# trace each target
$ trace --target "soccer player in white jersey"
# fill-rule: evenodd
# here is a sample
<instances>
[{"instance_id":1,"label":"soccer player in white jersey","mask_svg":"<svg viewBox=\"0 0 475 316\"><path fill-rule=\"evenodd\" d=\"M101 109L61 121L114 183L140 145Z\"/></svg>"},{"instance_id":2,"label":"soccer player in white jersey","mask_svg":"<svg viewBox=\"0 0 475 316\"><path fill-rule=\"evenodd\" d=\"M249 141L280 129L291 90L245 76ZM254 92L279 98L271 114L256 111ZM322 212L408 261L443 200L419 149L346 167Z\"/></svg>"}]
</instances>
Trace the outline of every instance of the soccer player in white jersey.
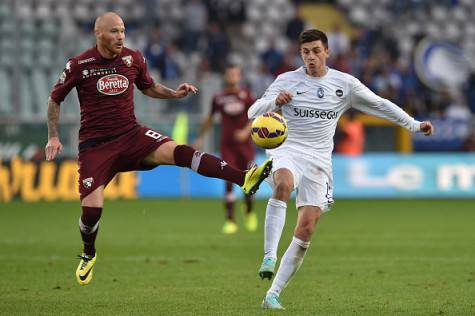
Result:
<instances>
[{"instance_id":1,"label":"soccer player in white jersey","mask_svg":"<svg viewBox=\"0 0 475 316\"><path fill-rule=\"evenodd\" d=\"M346 110L353 108L389 120L413 132L422 132L426 135L432 135L433 127L430 121L420 122L414 119L395 104L374 94L356 78L348 74L337 71L326 66L326 61L329 55L327 35L319 30L311 29L301 33L299 38L300 52L305 66L281 75L270 85L263 97L255 102L248 111L249 119L269 111L281 111L288 124L289 134L284 144L275 149L266 151L273 160L273 171L269 181L273 189L273 193L267 204L265 225L264 258L258 274L263 278L272 279L277 258L277 250L285 220L287 203L292 191L296 189L296 205L298 216L293 238L281 260L280 266L270 287L262 303L262 308L283 309L279 299L280 293L301 265L310 243L314 228L322 213L328 211L333 204L332 191L332 160L333 138L338 119Z\"/></svg>"}]
</instances>

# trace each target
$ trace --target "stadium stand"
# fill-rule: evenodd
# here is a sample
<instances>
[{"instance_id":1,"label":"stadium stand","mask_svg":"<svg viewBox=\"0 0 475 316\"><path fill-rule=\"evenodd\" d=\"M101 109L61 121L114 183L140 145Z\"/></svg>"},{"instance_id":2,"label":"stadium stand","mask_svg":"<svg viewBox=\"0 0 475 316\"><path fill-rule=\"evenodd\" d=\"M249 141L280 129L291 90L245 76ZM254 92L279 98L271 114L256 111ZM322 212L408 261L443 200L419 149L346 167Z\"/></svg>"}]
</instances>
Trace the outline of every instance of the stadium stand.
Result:
<instances>
[{"instance_id":1,"label":"stadium stand","mask_svg":"<svg viewBox=\"0 0 475 316\"><path fill-rule=\"evenodd\" d=\"M231 61L242 66L246 81L258 97L277 74L300 66L297 45L285 35L298 17L304 20L305 27L316 27L328 32L333 50L339 52L331 57L331 66L354 74L377 93L402 105L417 116L444 117L453 97L452 93L447 104L446 92L431 91L421 83L414 70L413 53L419 40L427 36L433 39L449 40L461 46L467 59L471 61L475 60L475 21L469 18L475 14L475 2L468 0L445 0L433 5L432 1L346 0L324 1L301 1L279 0L230 1L196 0L192 1L148 0L132 2L125 0L25 0L21 1L5 0L0 3L0 78L3 83L0 89L0 111L3 119L12 116L19 122L41 122L46 120L45 106L48 94L68 58L93 45L92 27L95 16L107 10L117 11L123 17L128 29L127 45L145 52L154 77L171 87L184 80L193 82L200 86L200 96L179 102L173 101L157 106L155 102L137 93L137 115L144 123L159 127L162 121L173 120L176 113L185 110L189 113L191 125L196 125L207 112L210 98L221 86L219 73L226 62ZM467 79L456 99L461 106L474 112L473 80ZM76 98L69 97L65 100L64 111L65 123L77 122L79 114ZM21 82L21 95L16 93ZM194 17L191 12L201 12Z\"/></svg>"}]
</instances>

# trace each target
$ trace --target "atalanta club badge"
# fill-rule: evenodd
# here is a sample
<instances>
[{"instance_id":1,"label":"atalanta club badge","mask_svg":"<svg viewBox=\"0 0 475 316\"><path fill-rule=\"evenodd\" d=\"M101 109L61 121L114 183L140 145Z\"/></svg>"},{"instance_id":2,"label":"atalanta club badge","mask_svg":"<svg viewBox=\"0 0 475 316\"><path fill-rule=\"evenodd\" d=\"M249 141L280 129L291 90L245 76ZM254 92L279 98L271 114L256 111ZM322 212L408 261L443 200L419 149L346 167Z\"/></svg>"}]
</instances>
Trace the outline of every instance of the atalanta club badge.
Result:
<instances>
[{"instance_id":1,"label":"atalanta club badge","mask_svg":"<svg viewBox=\"0 0 475 316\"><path fill-rule=\"evenodd\" d=\"M131 55L126 56L122 57L122 59L124 63L127 67L131 67L133 62L133 59Z\"/></svg>"}]
</instances>

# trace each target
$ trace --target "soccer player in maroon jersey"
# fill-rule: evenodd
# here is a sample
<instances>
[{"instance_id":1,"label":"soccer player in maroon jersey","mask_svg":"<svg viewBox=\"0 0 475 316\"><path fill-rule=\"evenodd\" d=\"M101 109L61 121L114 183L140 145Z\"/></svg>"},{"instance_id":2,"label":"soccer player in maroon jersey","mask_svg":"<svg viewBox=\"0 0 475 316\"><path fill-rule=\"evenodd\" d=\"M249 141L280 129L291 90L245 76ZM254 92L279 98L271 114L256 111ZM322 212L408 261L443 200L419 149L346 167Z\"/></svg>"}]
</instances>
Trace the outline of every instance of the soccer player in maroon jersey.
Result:
<instances>
[{"instance_id":1,"label":"soccer player in maroon jersey","mask_svg":"<svg viewBox=\"0 0 475 316\"><path fill-rule=\"evenodd\" d=\"M194 144L195 148L200 148L203 143L204 137L211 126L213 122L213 118L216 113L220 113L221 125L221 144L220 149L222 158L235 168L245 169L251 164L254 159L254 149L250 137L250 127L251 123L247 116L247 111L255 100L250 91L240 87L241 75L241 69L235 65L230 64L225 68L224 79L225 86L223 91L213 97L212 106L211 111L203 123L199 131L198 137ZM237 232L238 228L235 219L234 205L235 199L233 192L233 183L226 182L225 198L226 220L222 230L226 234L232 234ZM250 231L255 231L257 228L257 216L252 210L252 197L246 194L245 199L246 205L245 226Z\"/></svg>"},{"instance_id":2,"label":"soccer player in maroon jersey","mask_svg":"<svg viewBox=\"0 0 475 316\"><path fill-rule=\"evenodd\" d=\"M124 46L125 32L124 24L120 16L112 12L107 12L96 19L94 29L96 40L96 46L70 59L51 93L48 103L48 141L45 150L47 160L53 160L62 149L58 131L60 104L72 88L76 88L80 103L81 121L79 133L79 188L82 210L79 225L84 247L76 273L77 281L84 286L91 281L96 258L95 241L103 206L104 189L117 172L151 169L159 165L175 165L189 168L205 176L218 178L235 183L241 186L246 194L253 194L270 171L273 162L267 161L260 166L244 171L230 166L223 160L185 145L178 145L166 135L138 124L134 114L133 92L134 84L147 96L160 99L181 98L197 92L197 88L187 83L180 84L175 91L154 82L148 71L142 52L132 50Z\"/></svg>"}]
</instances>

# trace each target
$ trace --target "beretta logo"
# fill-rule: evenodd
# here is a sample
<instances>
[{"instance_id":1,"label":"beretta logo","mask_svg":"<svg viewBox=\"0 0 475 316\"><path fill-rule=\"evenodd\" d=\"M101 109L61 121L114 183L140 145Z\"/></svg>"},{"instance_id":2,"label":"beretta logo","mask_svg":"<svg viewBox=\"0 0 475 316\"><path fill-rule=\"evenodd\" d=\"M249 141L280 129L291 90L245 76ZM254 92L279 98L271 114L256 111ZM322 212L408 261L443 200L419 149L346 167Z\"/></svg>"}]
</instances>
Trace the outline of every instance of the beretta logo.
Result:
<instances>
[{"instance_id":1,"label":"beretta logo","mask_svg":"<svg viewBox=\"0 0 475 316\"><path fill-rule=\"evenodd\" d=\"M112 75L107 75L100 78L97 82L97 90L101 93L107 95L117 95L122 93L128 89L129 83L128 79L124 76L119 74L110 74Z\"/></svg>"}]
</instances>

